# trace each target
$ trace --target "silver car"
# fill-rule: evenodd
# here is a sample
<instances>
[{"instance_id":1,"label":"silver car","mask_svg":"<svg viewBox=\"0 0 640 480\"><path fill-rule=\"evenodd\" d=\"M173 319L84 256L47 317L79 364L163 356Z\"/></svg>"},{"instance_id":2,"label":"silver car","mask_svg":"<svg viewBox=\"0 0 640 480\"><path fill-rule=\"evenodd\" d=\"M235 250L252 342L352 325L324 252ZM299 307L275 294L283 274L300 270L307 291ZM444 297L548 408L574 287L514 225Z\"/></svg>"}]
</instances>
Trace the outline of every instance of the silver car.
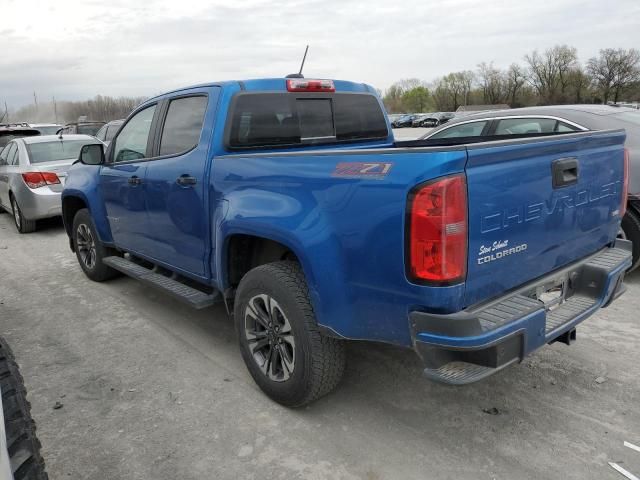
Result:
<instances>
[{"instance_id":1,"label":"silver car","mask_svg":"<svg viewBox=\"0 0 640 480\"><path fill-rule=\"evenodd\" d=\"M0 207L13 215L17 229L21 233L33 232L36 228L36 220L61 215L61 196L68 169L77 158L83 145L96 143L96 139L88 135L69 135L61 136L50 135L19 138L10 141L0 153Z\"/></svg>"}]
</instances>

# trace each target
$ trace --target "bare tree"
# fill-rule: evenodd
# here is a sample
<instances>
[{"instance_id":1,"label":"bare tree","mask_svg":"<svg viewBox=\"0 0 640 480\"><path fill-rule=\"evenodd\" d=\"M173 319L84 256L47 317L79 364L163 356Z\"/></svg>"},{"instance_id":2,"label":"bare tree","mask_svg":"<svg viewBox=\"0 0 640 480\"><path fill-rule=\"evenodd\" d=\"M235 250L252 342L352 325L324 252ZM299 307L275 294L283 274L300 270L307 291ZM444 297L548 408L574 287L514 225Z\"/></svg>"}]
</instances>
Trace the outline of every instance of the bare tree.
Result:
<instances>
[{"instance_id":1,"label":"bare tree","mask_svg":"<svg viewBox=\"0 0 640 480\"><path fill-rule=\"evenodd\" d=\"M545 50L544 54L539 54L537 50L524 57L529 67L529 81L536 90L544 103L556 103L565 101L565 94L568 83L569 72L577 66L577 51L574 47L570 47L566 45L557 45L552 48Z\"/></svg>"},{"instance_id":2,"label":"bare tree","mask_svg":"<svg viewBox=\"0 0 640 480\"><path fill-rule=\"evenodd\" d=\"M516 63L512 63L508 69L506 74L507 94L507 100L512 108L516 106L516 99L518 94L526 81L526 77L524 69Z\"/></svg>"},{"instance_id":3,"label":"bare tree","mask_svg":"<svg viewBox=\"0 0 640 480\"><path fill-rule=\"evenodd\" d=\"M567 75L568 87L568 98L570 101L578 104L583 103L587 100L587 96L591 96L591 91L592 79L584 70L581 66L577 66L577 67L569 71Z\"/></svg>"},{"instance_id":4,"label":"bare tree","mask_svg":"<svg viewBox=\"0 0 640 480\"><path fill-rule=\"evenodd\" d=\"M478 78L482 91L484 104L498 104L503 102L506 95L506 80L502 72L498 69L494 67L492 62L488 64L483 62L478 65Z\"/></svg>"}]
</instances>

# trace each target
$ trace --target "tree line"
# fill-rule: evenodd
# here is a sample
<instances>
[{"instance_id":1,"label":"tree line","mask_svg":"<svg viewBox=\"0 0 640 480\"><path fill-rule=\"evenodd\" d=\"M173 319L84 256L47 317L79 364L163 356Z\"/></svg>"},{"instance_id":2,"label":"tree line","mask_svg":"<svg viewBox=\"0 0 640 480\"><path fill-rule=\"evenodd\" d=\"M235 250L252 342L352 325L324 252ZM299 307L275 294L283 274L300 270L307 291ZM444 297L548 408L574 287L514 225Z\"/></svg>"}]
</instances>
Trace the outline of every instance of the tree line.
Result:
<instances>
[{"instance_id":1,"label":"tree line","mask_svg":"<svg viewBox=\"0 0 640 480\"><path fill-rule=\"evenodd\" d=\"M411 112L452 111L463 105L506 104L513 108L527 106L578 103L601 103L640 100L640 52L636 49L620 49L606 48L583 64L578 59L577 49L567 45L558 45L541 52L537 50L524 56L523 63L514 63L504 69L494 66L493 62L478 64L476 69L453 72L429 82L414 78L401 80L395 83L384 92L383 100L388 111L392 113Z\"/></svg>"},{"instance_id":2,"label":"tree line","mask_svg":"<svg viewBox=\"0 0 640 480\"><path fill-rule=\"evenodd\" d=\"M14 111L0 111L0 123L19 122L39 123L56 122L62 124L77 121L80 117L84 117L88 120L105 121L105 122L126 117L135 107L144 101L147 97L114 97L98 95L92 99L81 101L59 101L37 102L24 106Z\"/></svg>"}]
</instances>

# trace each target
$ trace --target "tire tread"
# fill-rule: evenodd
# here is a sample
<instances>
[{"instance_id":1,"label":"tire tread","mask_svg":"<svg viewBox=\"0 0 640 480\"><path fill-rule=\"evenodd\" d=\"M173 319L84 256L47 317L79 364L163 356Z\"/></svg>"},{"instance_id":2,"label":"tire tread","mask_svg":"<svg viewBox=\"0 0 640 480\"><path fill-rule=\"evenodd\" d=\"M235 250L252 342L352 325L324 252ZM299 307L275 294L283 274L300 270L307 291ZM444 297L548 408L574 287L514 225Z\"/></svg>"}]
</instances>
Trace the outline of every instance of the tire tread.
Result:
<instances>
[{"instance_id":1,"label":"tire tread","mask_svg":"<svg viewBox=\"0 0 640 480\"><path fill-rule=\"evenodd\" d=\"M26 397L26 391L23 380L11 349L0 336L0 388L2 395L2 402L8 451L12 465L14 480L47 480L48 476L45 470L44 460L40 454L41 445L36 435L36 427L31 415L31 406Z\"/></svg>"}]
</instances>

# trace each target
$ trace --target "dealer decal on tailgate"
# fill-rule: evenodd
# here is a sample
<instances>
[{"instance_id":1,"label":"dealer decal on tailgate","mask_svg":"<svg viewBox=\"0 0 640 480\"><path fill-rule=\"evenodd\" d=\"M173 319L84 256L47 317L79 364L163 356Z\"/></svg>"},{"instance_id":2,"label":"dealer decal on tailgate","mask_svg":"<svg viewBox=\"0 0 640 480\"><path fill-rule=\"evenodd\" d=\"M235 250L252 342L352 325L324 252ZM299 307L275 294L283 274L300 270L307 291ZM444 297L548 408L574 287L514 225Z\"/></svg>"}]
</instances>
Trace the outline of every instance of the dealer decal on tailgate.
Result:
<instances>
[{"instance_id":1,"label":"dealer decal on tailgate","mask_svg":"<svg viewBox=\"0 0 640 480\"><path fill-rule=\"evenodd\" d=\"M339 162L336 166L332 176L335 177L360 178L377 179L381 179L385 178L394 164L389 162L385 163L371 162Z\"/></svg>"}]
</instances>

